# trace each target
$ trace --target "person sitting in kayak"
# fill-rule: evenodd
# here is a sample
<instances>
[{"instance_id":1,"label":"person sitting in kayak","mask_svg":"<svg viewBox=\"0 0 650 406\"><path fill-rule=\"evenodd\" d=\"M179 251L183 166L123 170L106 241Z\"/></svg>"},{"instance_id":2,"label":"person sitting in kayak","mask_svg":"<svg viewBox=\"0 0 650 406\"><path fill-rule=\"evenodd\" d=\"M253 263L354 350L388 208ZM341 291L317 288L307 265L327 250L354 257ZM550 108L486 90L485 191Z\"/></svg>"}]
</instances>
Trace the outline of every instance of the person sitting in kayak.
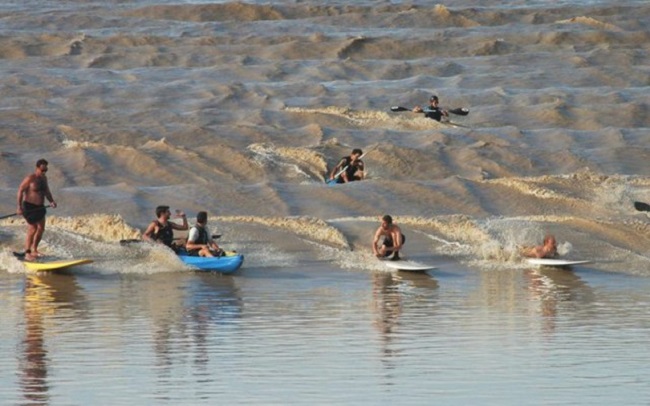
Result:
<instances>
[{"instance_id":1,"label":"person sitting in kayak","mask_svg":"<svg viewBox=\"0 0 650 406\"><path fill-rule=\"evenodd\" d=\"M151 222L143 234L143 240L163 244L170 248L176 253L178 253L181 247L175 244L173 230L188 230L188 224L186 215L181 210L176 210L176 217L182 218L184 224L180 225L169 221L171 217L171 212L169 206L162 205L157 207L155 211L157 219Z\"/></svg>"},{"instance_id":2,"label":"person sitting in kayak","mask_svg":"<svg viewBox=\"0 0 650 406\"><path fill-rule=\"evenodd\" d=\"M521 254L526 257L533 258L555 258L558 256L557 247L557 242L554 236L549 234L544 237L543 244L539 246L531 247L523 247L521 250Z\"/></svg>"},{"instance_id":3,"label":"person sitting in kayak","mask_svg":"<svg viewBox=\"0 0 650 406\"><path fill-rule=\"evenodd\" d=\"M223 256L223 251L213 240L206 225L207 225L207 212L201 210L197 215L196 220L196 224L190 229L188 238L185 247L189 255L193 256L208 257Z\"/></svg>"},{"instance_id":4,"label":"person sitting in kayak","mask_svg":"<svg viewBox=\"0 0 650 406\"><path fill-rule=\"evenodd\" d=\"M332 180L336 179L336 183L347 183L353 181L357 181L365 179L364 163L360 158L363 154L362 150L357 148L353 150L350 156L343 157L330 173L329 179ZM339 173L341 174L337 177L336 177Z\"/></svg>"},{"instance_id":5,"label":"person sitting in kayak","mask_svg":"<svg viewBox=\"0 0 650 406\"><path fill-rule=\"evenodd\" d=\"M430 105L424 108L420 106L416 106L413 108L413 112L420 113L424 113L425 117L433 119L440 122L443 117L448 118L448 112L445 110L439 108L439 100L436 95L432 95L429 101Z\"/></svg>"},{"instance_id":6,"label":"person sitting in kayak","mask_svg":"<svg viewBox=\"0 0 650 406\"><path fill-rule=\"evenodd\" d=\"M393 223L393 218L389 215L384 215L381 220L382 220L381 224L376 231L374 237L372 244L373 254L379 258L389 257L392 253L393 257L390 260L397 260L401 259L399 255L400 249L404 246L405 240L405 236L401 231L400 227ZM379 242L383 237L383 241Z\"/></svg>"}]
</instances>

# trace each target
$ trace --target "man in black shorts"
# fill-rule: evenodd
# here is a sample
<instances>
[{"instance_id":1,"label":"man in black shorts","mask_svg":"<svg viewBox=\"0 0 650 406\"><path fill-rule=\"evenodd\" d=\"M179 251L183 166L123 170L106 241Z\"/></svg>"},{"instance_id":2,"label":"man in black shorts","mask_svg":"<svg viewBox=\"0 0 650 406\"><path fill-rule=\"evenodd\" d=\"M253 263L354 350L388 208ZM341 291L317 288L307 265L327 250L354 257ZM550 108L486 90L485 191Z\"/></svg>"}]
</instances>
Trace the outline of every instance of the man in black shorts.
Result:
<instances>
[{"instance_id":1,"label":"man in black shorts","mask_svg":"<svg viewBox=\"0 0 650 406\"><path fill-rule=\"evenodd\" d=\"M383 215L381 224L375 233L372 245L374 255L380 258L387 257L392 254L393 256L390 260L400 260L399 252L405 242L405 236L401 231L400 227L393 223L393 218L389 215ZM383 236L383 242L379 243Z\"/></svg>"},{"instance_id":2,"label":"man in black shorts","mask_svg":"<svg viewBox=\"0 0 650 406\"><path fill-rule=\"evenodd\" d=\"M41 256L38 250L38 246L44 233L46 209L44 203L46 198L50 203L50 207L57 207L49 188L46 172L48 171L48 162L44 159L39 159L36 163L36 168L34 173L27 176L20 184L17 195L17 213L23 215L28 224L28 228L25 243L25 259L29 260L33 260Z\"/></svg>"}]
</instances>

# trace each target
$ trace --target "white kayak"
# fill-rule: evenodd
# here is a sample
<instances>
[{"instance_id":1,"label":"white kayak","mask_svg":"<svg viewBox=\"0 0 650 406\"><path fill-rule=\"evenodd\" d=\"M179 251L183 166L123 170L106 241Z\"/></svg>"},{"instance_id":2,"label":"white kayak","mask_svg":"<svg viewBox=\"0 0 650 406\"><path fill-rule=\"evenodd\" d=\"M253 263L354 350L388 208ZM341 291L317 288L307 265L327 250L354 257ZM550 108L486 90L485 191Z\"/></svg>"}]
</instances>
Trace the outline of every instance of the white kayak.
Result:
<instances>
[{"instance_id":1,"label":"white kayak","mask_svg":"<svg viewBox=\"0 0 650 406\"><path fill-rule=\"evenodd\" d=\"M570 260L550 258L527 258L526 261L530 264L534 265L547 266L567 266L587 264L593 262L589 260Z\"/></svg>"}]
</instances>

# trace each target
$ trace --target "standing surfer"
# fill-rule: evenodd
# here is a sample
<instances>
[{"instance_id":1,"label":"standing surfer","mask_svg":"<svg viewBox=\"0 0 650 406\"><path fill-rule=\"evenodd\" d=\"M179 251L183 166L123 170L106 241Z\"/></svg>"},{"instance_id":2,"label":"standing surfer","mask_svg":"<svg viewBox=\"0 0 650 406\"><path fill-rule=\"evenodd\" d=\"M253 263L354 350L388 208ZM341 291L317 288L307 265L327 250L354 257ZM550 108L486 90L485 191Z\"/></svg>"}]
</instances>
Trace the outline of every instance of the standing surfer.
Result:
<instances>
[{"instance_id":1,"label":"standing surfer","mask_svg":"<svg viewBox=\"0 0 650 406\"><path fill-rule=\"evenodd\" d=\"M46 174L48 170L48 161L44 159L39 159L36 163L36 168L34 173L29 175L24 178L19 187L17 195L17 214L23 215L28 224L28 228L25 243L25 259L32 260L42 256L37 249L44 233L45 225L46 208L44 204L46 198L50 203L50 207L56 208L57 206L50 191Z\"/></svg>"},{"instance_id":2,"label":"standing surfer","mask_svg":"<svg viewBox=\"0 0 650 406\"><path fill-rule=\"evenodd\" d=\"M373 254L379 258L387 257L393 254L391 260L400 260L399 252L405 242L405 236L401 231L400 227L393 223L393 218L389 215L384 215L381 220L381 224L376 231L372 243ZM383 240L380 242L383 237Z\"/></svg>"}]
</instances>

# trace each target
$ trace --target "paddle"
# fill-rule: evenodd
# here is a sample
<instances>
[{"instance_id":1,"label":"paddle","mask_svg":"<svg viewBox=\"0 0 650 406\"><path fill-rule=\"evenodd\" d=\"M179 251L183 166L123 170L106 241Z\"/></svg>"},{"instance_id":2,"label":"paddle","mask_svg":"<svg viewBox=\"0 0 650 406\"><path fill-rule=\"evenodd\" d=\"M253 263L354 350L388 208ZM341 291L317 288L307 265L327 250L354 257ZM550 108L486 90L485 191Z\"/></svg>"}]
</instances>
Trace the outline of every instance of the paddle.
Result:
<instances>
[{"instance_id":1,"label":"paddle","mask_svg":"<svg viewBox=\"0 0 650 406\"><path fill-rule=\"evenodd\" d=\"M11 214L0 216L0 220L8 218L19 215L19 213L14 213L12 214ZM22 212L24 213L28 213L40 210L40 208L35 208L37 209L33 209ZM53 206L51 205L51 203L50 205L44 207L48 208Z\"/></svg>"},{"instance_id":2,"label":"paddle","mask_svg":"<svg viewBox=\"0 0 650 406\"><path fill-rule=\"evenodd\" d=\"M634 202L634 206L636 210L641 211L646 211L646 212L650 211L650 204L645 203L641 202Z\"/></svg>"},{"instance_id":3,"label":"paddle","mask_svg":"<svg viewBox=\"0 0 650 406\"><path fill-rule=\"evenodd\" d=\"M327 184L330 185L336 184L339 177L348 169L349 165L347 165L337 173L334 177L335 178L326 181ZM374 149L374 147L368 150L364 153L358 158L360 160L368 153Z\"/></svg>"},{"instance_id":4,"label":"paddle","mask_svg":"<svg viewBox=\"0 0 650 406\"><path fill-rule=\"evenodd\" d=\"M123 239L119 241L120 245L125 245L143 243L149 242L142 239ZM214 239L218 239L223 235L219 234L215 234L211 236ZM172 239L175 241L182 240L186 238L180 237Z\"/></svg>"},{"instance_id":5,"label":"paddle","mask_svg":"<svg viewBox=\"0 0 650 406\"><path fill-rule=\"evenodd\" d=\"M449 113L457 115L466 116L469 114L469 108L459 107L457 108L447 110ZM392 113L393 112L413 111L410 109L400 106L392 106L391 109Z\"/></svg>"}]
</instances>

